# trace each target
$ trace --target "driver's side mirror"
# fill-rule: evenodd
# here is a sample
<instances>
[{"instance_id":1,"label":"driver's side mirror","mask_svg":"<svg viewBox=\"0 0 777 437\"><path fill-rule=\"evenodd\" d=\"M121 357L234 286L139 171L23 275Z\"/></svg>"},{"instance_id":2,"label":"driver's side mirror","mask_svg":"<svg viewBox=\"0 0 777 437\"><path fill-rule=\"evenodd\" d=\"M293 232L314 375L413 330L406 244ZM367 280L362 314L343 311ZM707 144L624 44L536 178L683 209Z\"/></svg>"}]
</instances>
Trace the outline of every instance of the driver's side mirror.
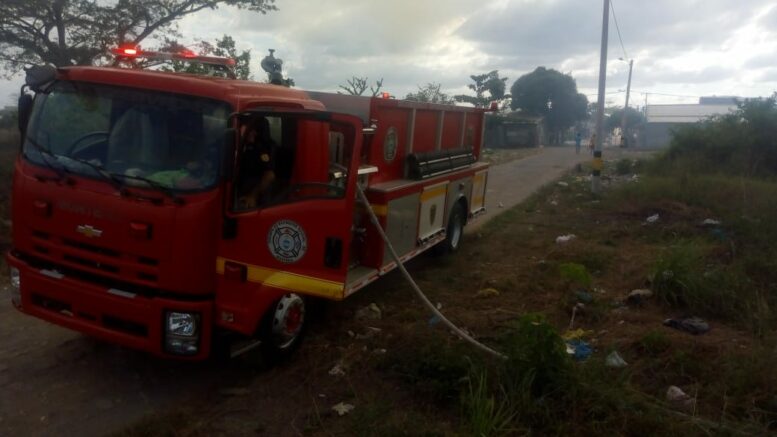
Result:
<instances>
[{"instance_id":1,"label":"driver's side mirror","mask_svg":"<svg viewBox=\"0 0 777 437\"><path fill-rule=\"evenodd\" d=\"M33 103L33 99L31 95L27 94L22 94L18 100L18 128L20 132L24 135L29 121Z\"/></svg>"}]
</instances>

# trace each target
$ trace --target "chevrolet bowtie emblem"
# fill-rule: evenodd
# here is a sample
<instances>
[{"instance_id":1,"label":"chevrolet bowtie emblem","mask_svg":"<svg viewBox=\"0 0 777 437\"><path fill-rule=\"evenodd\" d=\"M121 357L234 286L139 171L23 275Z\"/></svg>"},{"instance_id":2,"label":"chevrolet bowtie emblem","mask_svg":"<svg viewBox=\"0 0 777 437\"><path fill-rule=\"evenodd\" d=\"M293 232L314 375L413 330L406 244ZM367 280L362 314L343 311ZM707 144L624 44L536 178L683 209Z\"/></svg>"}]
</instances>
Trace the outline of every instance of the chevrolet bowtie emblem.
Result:
<instances>
[{"instance_id":1,"label":"chevrolet bowtie emblem","mask_svg":"<svg viewBox=\"0 0 777 437\"><path fill-rule=\"evenodd\" d=\"M93 238L102 236L103 231L96 228L90 225L79 225L76 229L77 232L88 238Z\"/></svg>"}]
</instances>

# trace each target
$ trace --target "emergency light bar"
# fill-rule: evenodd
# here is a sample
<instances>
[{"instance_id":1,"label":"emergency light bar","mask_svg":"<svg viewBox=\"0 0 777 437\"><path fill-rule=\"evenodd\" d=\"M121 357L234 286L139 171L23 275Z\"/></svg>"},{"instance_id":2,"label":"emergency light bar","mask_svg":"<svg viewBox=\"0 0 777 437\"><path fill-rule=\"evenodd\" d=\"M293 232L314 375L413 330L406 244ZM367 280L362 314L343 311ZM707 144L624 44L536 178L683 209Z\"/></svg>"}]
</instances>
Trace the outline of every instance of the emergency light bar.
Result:
<instances>
[{"instance_id":1,"label":"emergency light bar","mask_svg":"<svg viewBox=\"0 0 777 437\"><path fill-rule=\"evenodd\" d=\"M229 58L210 56L201 56L188 49L184 49L180 52L176 53L151 51L146 51L142 50L138 47L129 46L111 49L111 53L115 55L117 62L124 61L131 61L140 58L155 61L179 61L213 65L219 66L229 72L230 77L235 78L232 69L236 64L236 60Z\"/></svg>"}]
</instances>

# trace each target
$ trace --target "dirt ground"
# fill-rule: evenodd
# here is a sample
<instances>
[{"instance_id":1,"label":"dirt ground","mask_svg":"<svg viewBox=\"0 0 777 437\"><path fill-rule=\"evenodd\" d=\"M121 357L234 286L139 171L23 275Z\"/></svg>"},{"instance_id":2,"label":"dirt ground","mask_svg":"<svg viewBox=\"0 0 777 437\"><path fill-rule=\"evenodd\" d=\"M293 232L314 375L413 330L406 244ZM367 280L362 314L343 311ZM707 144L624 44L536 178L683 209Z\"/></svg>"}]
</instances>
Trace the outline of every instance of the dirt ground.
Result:
<instances>
[{"instance_id":1,"label":"dirt ground","mask_svg":"<svg viewBox=\"0 0 777 437\"><path fill-rule=\"evenodd\" d=\"M382 414L397 402L411 405L418 402L405 393L393 389L392 384L366 372L340 379L328 375L335 361L353 355L381 361L383 348L370 341L350 341L349 330L360 335L365 328L363 323L354 321L353 312L380 295L397 293L396 300L415 306L399 277L386 277L381 286L368 289L346 302L326 306L302 348L291 362L281 367L265 370L257 356L249 355L228 363L187 364L158 360L141 353L106 344L19 313L11 307L6 277L0 278L0 331L4 334L0 340L0 435L102 435L120 430L146 416L166 409L200 405L203 400L237 399L236 404L252 404L250 409L232 405L214 409L205 416L198 414L196 420L231 426L204 428L216 434L237 429L248 432L261 431L266 435L293 435L304 429L320 429L311 422L308 405L322 416L331 417L331 404L354 398L361 407L358 414ZM512 170L499 177L510 178L512 185L524 187L509 200L512 205L542 184L529 171L521 172L521 160L506 160ZM539 150L535 158L543 156L547 172L559 174L576 162L571 148ZM424 423L438 413L421 403L417 408L398 411L397 423ZM393 350L408 346L400 332L381 337ZM402 312L388 308L384 320L375 322L376 327L393 325ZM2 242L8 243L8 228L3 228ZM435 427L453 419L437 418ZM365 391L355 389L366 385L376 389ZM422 272L425 259L415 263ZM6 276L6 266L1 266L1 275ZM303 408L289 408L296 404L307 406ZM537 167L537 160L525 165ZM257 407L264 413L256 417Z\"/></svg>"}]
</instances>

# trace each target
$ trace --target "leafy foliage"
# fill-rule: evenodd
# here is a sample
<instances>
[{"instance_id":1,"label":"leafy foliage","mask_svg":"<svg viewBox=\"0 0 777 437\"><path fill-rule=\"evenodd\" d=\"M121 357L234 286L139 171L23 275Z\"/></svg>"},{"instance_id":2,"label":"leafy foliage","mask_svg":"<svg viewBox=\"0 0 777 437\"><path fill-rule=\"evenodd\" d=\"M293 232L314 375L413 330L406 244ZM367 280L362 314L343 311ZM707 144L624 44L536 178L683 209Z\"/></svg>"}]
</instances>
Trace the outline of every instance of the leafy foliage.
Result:
<instances>
[{"instance_id":1,"label":"leafy foliage","mask_svg":"<svg viewBox=\"0 0 777 437\"><path fill-rule=\"evenodd\" d=\"M404 100L430 103L449 104L454 104L455 100L441 91L441 84L437 83L428 83L425 87L418 86L418 91L415 93L408 93Z\"/></svg>"},{"instance_id":2,"label":"leafy foliage","mask_svg":"<svg viewBox=\"0 0 777 437\"><path fill-rule=\"evenodd\" d=\"M643 123L644 121L644 117L642 113L633 108L630 107L626 109L626 129L631 129ZM606 129L611 131L617 128L621 127L622 118L624 113L624 109L618 108L611 112L606 119Z\"/></svg>"},{"instance_id":3,"label":"leafy foliage","mask_svg":"<svg viewBox=\"0 0 777 437\"><path fill-rule=\"evenodd\" d=\"M232 6L241 9L263 13L275 10L274 0L120 0L113 2L105 2L94 0L5 0L0 11L0 65L9 75L18 72L26 64L48 63L57 66L96 64L104 60L109 48L123 44L139 44L153 34L160 38L176 36L175 24L177 20L205 9L214 10L221 6Z\"/></svg>"},{"instance_id":4,"label":"leafy foliage","mask_svg":"<svg viewBox=\"0 0 777 437\"><path fill-rule=\"evenodd\" d=\"M455 101L460 102L469 103L479 108L485 108L489 106L491 101L495 101L500 103L511 96L505 94L507 77L499 77L498 70L494 70L489 73L469 76L475 84L469 84L468 88L475 92L476 96L462 95L458 95L454 96ZM488 92L488 97L485 96Z\"/></svg>"},{"instance_id":5,"label":"leafy foliage","mask_svg":"<svg viewBox=\"0 0 777 437\"><path fill-rule=\"evenodd\" d=\"M586 118L588 101L585 95L578 93L575 81L572 77L552 69L539 67L532 72L522 76L514 82L511 88L512 101L510 106L514 110L520 110L532 115L544 116L546 130L550 133L552 138L559 138L562 131L572 126L576 122Z\"/></svg>"},{"instance_id":6,"label":"leafy foliage","mask_svg":"<svg viewBox=\"0 0 777 437\"><path fill-rule=\"evenodd\" d=\"M353 76L352 78L347 80L345 85L338 85L346 94L360 96L369 88L373 98L378 95L383 85L383 78L377 80L374 86L368 84L368 77L363 77ZM338 93L343 94L340 90Z\"/></svg>"},{"instance_id":7,"label":"leafy foliage","mask_svg":"<svg viewBox=\"0 0 777 437\"><path fill-rule=\"evenodd\" d=\"M576 285L588 287L592 284L592 277L585 266L577 263L564 263L559 266L559 273L561 277Z\"/></svg>"},{"instance_id":8,"label":"leafy foliage","mask_svg":"<svg viewBox=\"0 0 777 437\"><path fill-rule=\"evenodd\" d=\"M751 176L772 176L777 174L777 94L769 98L760 100L755 99L744 101L736 112L684 127L675 131L670 147L663 158L663 163L671 167L684 168L688 171L713 169L718 172Z\"/></svg>"}]
</instances>

